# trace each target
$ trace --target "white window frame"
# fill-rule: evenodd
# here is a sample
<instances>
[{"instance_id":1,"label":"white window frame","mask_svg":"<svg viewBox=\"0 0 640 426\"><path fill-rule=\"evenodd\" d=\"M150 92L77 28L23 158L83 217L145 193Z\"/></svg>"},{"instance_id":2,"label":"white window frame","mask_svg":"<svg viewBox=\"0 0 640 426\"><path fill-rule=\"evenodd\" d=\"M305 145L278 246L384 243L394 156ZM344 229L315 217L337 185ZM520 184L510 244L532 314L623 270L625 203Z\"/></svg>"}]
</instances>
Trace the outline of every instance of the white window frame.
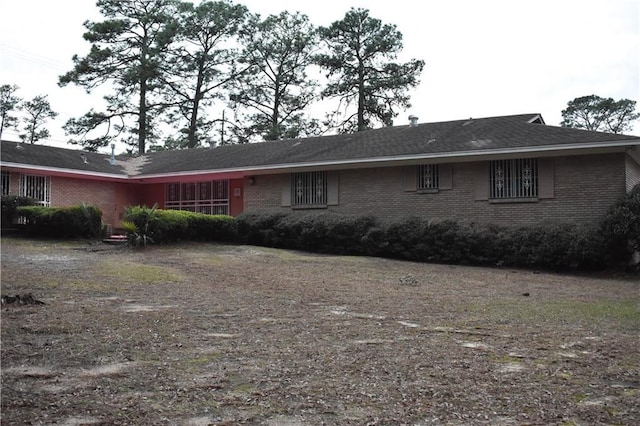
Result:
<instances>
[{"instance_id":1,"label":"white window frame","mask_svg":"<svg viewBox=\"0 0 640 426\"><path fill-rule=\"evenodd\" d=\"M328 203L328 183L326 171L314 171L312 172L300 172L291 174L291 203L293 207L326 207Z\"/></svg>"},{"instance_id":2,"label":"white window frame","mask_svg":"<svg viewBox=\"0 0 640 426\"><path fill-rule=\"evenodd\" d=\"M498 200L501 199L537 199L539 192L539 184L538 161L536 158L522 158L518 159L494 160L490 162L490 199Z\"/></svg>"},{"instance_id":3,"label":"white window frame","mask_svg":"<svg viewBox=\"0 0 640 426\"><path fill-rule=\"evenodd\" d=\"M171 210L181 210L213 215L221 214L225 215L229 215L229 180L215 180L211 181L191 182L177 182L165 184L165 208Z\"/></svg>"},{"instance_id":4,"label":"white window frame","mask_svg":"<svg viewBox=\"0 0 640 426\"><path fill-rule=\"evenodd\" d=\"M439 173L439 164L424 164L418 166L417 177L417 190L435 190L439 189L440 174Z\"/></svg>"},{"instance_id":5,"label":"white window frame","mask_svg":"<svg viewBox=\"0 0 640 426\"><path fill-rule=\"evenodd\" d=\"M34 175L20 174L20 179L19 196L28 197L34 199L37 205L47 207L51 207L51 180L50 176Z\"/></svg>"}]
</instances>

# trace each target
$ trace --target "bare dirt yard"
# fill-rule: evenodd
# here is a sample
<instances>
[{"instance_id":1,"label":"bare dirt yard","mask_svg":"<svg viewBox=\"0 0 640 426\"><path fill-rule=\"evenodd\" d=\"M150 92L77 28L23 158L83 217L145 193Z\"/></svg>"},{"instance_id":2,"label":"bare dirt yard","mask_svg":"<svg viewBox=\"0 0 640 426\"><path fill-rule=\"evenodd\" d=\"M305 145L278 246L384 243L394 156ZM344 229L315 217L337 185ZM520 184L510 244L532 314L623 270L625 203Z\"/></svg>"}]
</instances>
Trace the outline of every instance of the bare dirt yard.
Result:
<instances>
[{"instance_id":1,"label":"bare dirt yard","mask_svg":"<svg viewBox=\"0 0 640 426\"><path fill-rule=\"evenodd\" d=\"M30 294L43 304L4 303L1 314L1 425L90 425L431 425L640 425L640 281L637 276L582 276L496 268L481 268L414 263L375 258L327 256L258 247L215 244L188 244L139 250L78 241L60 242L2 237L1 287L4 298Z\"/></svg>"}]
</instances>

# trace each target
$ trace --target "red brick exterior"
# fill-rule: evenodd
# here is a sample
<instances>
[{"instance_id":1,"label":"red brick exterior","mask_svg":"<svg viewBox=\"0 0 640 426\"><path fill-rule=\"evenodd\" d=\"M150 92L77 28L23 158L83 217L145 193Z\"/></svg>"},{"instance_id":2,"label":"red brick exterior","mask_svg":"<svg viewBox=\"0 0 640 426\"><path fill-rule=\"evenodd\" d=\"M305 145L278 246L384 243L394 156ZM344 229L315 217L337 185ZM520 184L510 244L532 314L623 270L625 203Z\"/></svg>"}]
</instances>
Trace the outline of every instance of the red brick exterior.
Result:
<instances>
[{"instance_id":1,"label":"red brick exterior","mask_svg":"<svg viewBox=\"0 0 640 426\"><path fill-rule=\"evenodd\" d=\"M625 155L621 153L553 158L553 198L538 200L534 202L505 202L498 203L487 200L477 200L474 191L479 162L473 162L453 164L453 184L451 190L441 190L435 193L420 193L406 190L403 180L404 167L375 168L334 171L339 174L339 202L337 206L329 206L327 210L353 215L373 214L384 219L396 220L406 216L417 215L437 220L452 219L458 221L518 226L553 222L596 223L611 205L625 193ZM245 211L292 211L291 207L282 207L282 191L289 186L289 175L255 176L255 184L245 186Z\"/></svg>"},{"instance_id":2,"label":"red brick exterior","mask_svg":"<svg viewBox=\"0 0 640 426\"><path fill-rule=\"evenodd\" d=\"M337 204L328 206L327 210L350 215L373 214L382 219L396 220L408 216L421 216L438 220L451 219L459 221L517 226L555 222L596 223L610 206L635 184L640 183L640 166L635 158L623 153L559 157L545 160L552 172L551 195L531 202L496 202L478 197L478 181L487 178L477 172L488 166L488 162L464 162L451 164L451 187L436 192L422 193L407 188L407 171L417 166L402 166L329 171L332 181L337 181ZM156 203L163 209L165 200L164 184L138 184L51 176L51 206L58 207L88 203L98 206L103 212L103 222L115 228L119 226L126 206L144 204L151 206ZM243 211L294 211L282 201L290 190L290 174L255 175L254 177L230 180L230 213L235 216ZM11 174L11 194L19 194L19 172Z\"/></svg>"},{"instance_id":3,"label":"red brick exterior","mask_svg":"<svg viewBox=\"0 0 640 426\"><path fill-rule=\"evenodd\" d=\"M51 181L51 206L55 207L76 205L84 203L95 205L101 209L103 214L103 222L114 227L118 227L124 211L124 207L135 203L136 197L135 191L132 191L131 184L124 183L84 180L52 176Z\"/></svg>"},{"instance_id":4,"label":"red brick exterior","mask_svg":"<svg viewBox=\"0 0 640 426\"><path fill-rule=\"evenodd\" d=\"M136 203L137 194L130 183L111 182L55 176L50 176L50 206L55 207L63 207L77 205L84 203L95 205L100 208L103 214L103 222L114 227L118 227L126 206ZM10 181L10 195L20 195L20 173L11 172Z\"/></svg>"}]
</instances>

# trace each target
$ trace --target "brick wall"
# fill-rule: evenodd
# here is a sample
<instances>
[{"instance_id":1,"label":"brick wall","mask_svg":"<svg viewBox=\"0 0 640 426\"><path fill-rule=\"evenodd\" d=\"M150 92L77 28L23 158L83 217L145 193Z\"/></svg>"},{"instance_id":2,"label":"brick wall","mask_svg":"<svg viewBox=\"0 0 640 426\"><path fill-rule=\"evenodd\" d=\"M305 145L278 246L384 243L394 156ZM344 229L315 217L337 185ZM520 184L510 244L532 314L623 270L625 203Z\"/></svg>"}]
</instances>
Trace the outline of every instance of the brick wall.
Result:
<instances>
[{"instance_id":1,"label":"brick wall","mask_svg":"<svg viewBox=\"0 0 640 426\"><path fill-rule=\"evenodd\" d=\"M403 181L404 168L400 167L361 169L330 172L339 174L339 204L327 210L353 215L374 214L381 218L394 220L406 216L417 215L438 220L449 219L460 221L516 225L539 224L553 222L595 223L625 191L625 162L624 153L615 154L563 157L553 159L554 179L553 183L554 197L533 202L509 203L496 203L486 200L475 200L474 183L477 178L477 162L453 164L453 189L430 193L421 193L406 190ZM281 207L282 189L289 186L289 175L257 176L254 185L249 185L245 180L245 211L291 211L291 207Z\"/></svg>"},{"instance_id":2,"label":"brick wall","mask_svg":"<svg viewBox=\"0 0 640 426\"><path fill-rule=\"evenodd\" d=\"M625 166L626 188L627 192L630 192L634 186L640 184L640 164L631 156L627 155L625 158Z\"/></svg>"},{"instance_id":3,"label":"brick wall","mask_svg":"<svg viewBox=\"0 0 640 426\"><path fill-rule=\"evenodd\" d=\"M103 214L103 222L109 224L113 227L118 227L125 207L132 202L131 192L128 188L130 184L113 182L95 181L58 177L53 176L51 179L51 207L61 207L77 205L84 203L95 205L101 209Z\"/></svg>"},{"instance_id":4,"label":"brick wall","mask_svg":"<svg viewBox=\"0 0 640 426\"><path fill-rule=\"evenodd\" d=\"M249 184L249 178L244 179L244 211L281 211L282 191L284 186L289 184L289 174L285 175L254 176L254 184Z\"/></svg>"},{"instance_id":5,"label":"brick wall","mask_svg":"<svg viewBox=\"0 0 640 426\"><path fill-rule=\"evenodd\" d=\"M640 167L636 161L622 153L615 154L561 157L553 160L553 198L521 203L493 203L488 200L476 200L475 190L479 163L473 162L452 164L452 188L434 193L421 193L406 190L406 167L371 168L328 172L339 175L338 205L329 206L328 210L351 215L373 214L383 219L395 219L417 215L438 220L453 219L458 221L518 225L558 222L593 223L599 220L609 207L635 182L640 182ZM103 212L103 222L118 228L125 206L141 204L149 187L127 183L95 181L52 176L51 181L51 206L58 207L88 203L97 205ZM292 211L291 207L282 207L282 193L290 190L290 174L255 176L253 185L246 177L242 183L244 190L244 211ZM11 192L18 195L19 173L11 173Z\"/></svg>"}]
</instances>

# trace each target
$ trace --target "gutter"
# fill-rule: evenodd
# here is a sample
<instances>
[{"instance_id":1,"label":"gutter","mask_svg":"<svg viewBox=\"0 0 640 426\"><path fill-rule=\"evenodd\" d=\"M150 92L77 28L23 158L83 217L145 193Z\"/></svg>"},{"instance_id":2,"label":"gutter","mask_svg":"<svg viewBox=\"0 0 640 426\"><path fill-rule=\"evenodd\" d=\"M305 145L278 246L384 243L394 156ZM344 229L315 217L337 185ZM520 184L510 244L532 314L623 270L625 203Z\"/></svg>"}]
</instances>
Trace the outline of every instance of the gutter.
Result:
<instances>
[{"instance_id":1,"label":"gutter","mask_svg":"<svg viewBox=\"0 0 640 426\"><path fill-rule=\"evenodd\" d=\"M30 165L23 163L18 163L4 162L0 161L0 166L4 167L8 167L25 170L31 170L40 172L44 171L68 175L74 175L105 178L128 181L129 176L122 174L113 174L101 172L83 171L71 169L63 169L54 167Z\"/></svg>"},{"instance_id":2,"label":"gutter","mask_svg":"<svg viewBox=\"0 0 640 426\"><path fill-rule=\"evenodd\" d=\"M532 146L521 148L464 151L456 152L415 154L386 157L371 157L359 159L306 162L251 166L151 174L132 175L85 171L28 165L21 163L0 162L0 166L42 172L50 172L62 174L127 181L142 182L150 180L181 178L205 174L218 175L226 174L233 178L239 178L253 174L267 174L278 171L301 170L312 168L326 168L337 169L347 167L353 167L362 168L376 166L388 166L394 163L417 164L422 161L427 160L443 163L450 159L454 160L477 161L483 157L493 157L503 155L524 155L533 156L532 154L540 153L550 156L564 151L576 155L576 151L593 151L606 152L613 148L629 148L633 146L640 146L640 140L632 140L604 143L582 143L548 146Z\"/></svg>"},{"instance_id":3,"label":"gutter","mask_svg":"<svg viewBox=\"0 0 640 426\"><path fill-rule=\"evenodd\" d=\"M417 154L387 157L373 157L349 160L336 160L313 162L290 163L241 167L180 172L149 174L134 176L131 178L141 181L152 179L178 177L207 174L236 174L240 177L245 175L258 174L255 172L265 172L326 167L337 169L341 167L356 166L363 168L367 166L383 165L393 163L406 163L411 161L418 162L422 160L434 160L443 164L448 159L461 159L468 158L468 161L477 161L481 157L493 157L501 155L515 155L541 153L546 153L546 156L551 156L555 153L566 151L578 154L574 151L608 150L608 148L627 148L634 145L640 146L640 140L624 141L605 144L599 143L585 143L557 146L537 146L514 149L507 149L463 151L452 153L439 153Z\"/></svg>"}]
</instances>

